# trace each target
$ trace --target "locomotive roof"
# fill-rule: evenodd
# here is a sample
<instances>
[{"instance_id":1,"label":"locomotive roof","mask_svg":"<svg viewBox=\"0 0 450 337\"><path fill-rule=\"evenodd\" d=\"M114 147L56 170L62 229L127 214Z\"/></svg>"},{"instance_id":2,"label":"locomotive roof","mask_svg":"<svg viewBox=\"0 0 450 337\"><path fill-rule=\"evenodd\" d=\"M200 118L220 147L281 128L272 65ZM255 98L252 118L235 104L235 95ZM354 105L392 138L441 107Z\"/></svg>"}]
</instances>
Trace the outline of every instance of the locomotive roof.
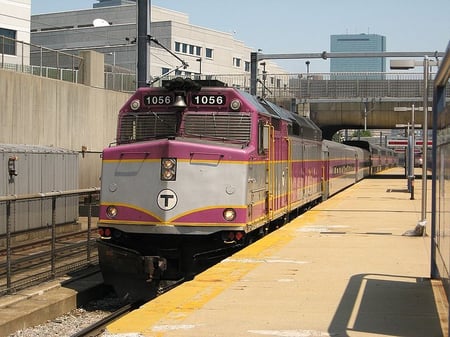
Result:
<instances>
[{"instance_id":1,"label":"locomotive roof","mask_svg":"<svg viewBox=\"0 0 450 337\"><path fill-rule=\"evenodd\" d=\"M234 88L229 88L238 91L241 96L259 112L276 119L280 119L286 121L289 125L289 133L311 139L318 140L322 140L322 133L319 127L316 125L309 119L287 110L263 98L252 95L250 93ZM184 79L179 77L168 81L164 81L163 87L169 91L180 90L201 90L202 87L214 87L223 88L227 86L223 83L215 80L209 80L197 81L199 80Z\"/></svg>"},{"instance_id":2,"label":"locomotive roof","mask_svg":"<svg viewBox=\"0 0 450 337\"><path fill-rule=\"evenodd\" d=\"M242 91L241 94L256 107L258 111L265 112L269 116L273 118L281 119L287 121L291 126L294 124L298 125L298 126L301 131L302 136L313 139L318 140L322 139L322 133L320 128L312 121L308 118L304 117L292 112L285 109L271 102L266 100L259 97L254 96Z\"/></svg>"}]
</instances>

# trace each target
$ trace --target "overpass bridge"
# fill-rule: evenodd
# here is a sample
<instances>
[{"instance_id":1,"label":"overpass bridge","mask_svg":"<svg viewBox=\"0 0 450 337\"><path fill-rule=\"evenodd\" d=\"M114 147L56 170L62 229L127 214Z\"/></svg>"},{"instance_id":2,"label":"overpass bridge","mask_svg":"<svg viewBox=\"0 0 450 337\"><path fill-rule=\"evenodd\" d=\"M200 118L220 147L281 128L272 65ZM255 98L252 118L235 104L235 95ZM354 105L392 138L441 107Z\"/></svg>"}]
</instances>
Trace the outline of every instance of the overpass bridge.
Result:
<instances>
[{"instance_id":1,"label":"overpass bridge","mask_svg":"<svg viewBox=\"0 0 450 337\"><path fill-rule=\"evenodd\" d=\"M293 54L273 54L251 53L250 72L250 93L255 94L259 91L263 97L270 97L285 106L288 102L283 102L283 96L291 95L291 101L290 108L304 115L308 115L322 129L324 138L330 139L335 132L341 129L393 129L398 124L406 124L411 123L411 113L407 111L395 111L394 107L430 106L430 98L432 98L433 76L430 72L433 64L439 65L439 61L445 54L437 51L433 52L333 52L329 53L325 51L321 53ZM264 60L288 59L367 58L423 58L423 74L387 73L347 73L313 74L308 73L295 76L290 75L283 79L266 74ZM391 60L401 69L415 68L416 62L411 59L407 59L411 65L406 68L402 60ZM431 126L431 113L426 120L423 114L416 117L414 122ZM263 67L261 74L257 67ZM434 57L432 62L427 55Z\"/></svg>"},{"instance_id":2,"label":"overpass bridge","mask_svg":"<svg viewBox=\"0 0 450 337\"><path fill-rule=\"evenodd\" d=\"M411 111L396 111L398 107L410 108L414 103L416 110L414 123L423 125L424 114L417 111L423 107L425 89L424 88L423 73L399 72L387 72L385 73L325 73L281 74L260 74L257 78L256 94L266 98L290 110L309 117L322 129L324 138L330 139L335 132L344 129L395 129L397 124L406 124L411 123ZM250 80L249 76L216 75L214 78L249 91ZM428 106L432 107L433 87L435 73L430 72L428 83ZM432 128L432 114L428 113L428 127ZM449 101L450 92L445 95Z\"/></svg>"}]
</instances>

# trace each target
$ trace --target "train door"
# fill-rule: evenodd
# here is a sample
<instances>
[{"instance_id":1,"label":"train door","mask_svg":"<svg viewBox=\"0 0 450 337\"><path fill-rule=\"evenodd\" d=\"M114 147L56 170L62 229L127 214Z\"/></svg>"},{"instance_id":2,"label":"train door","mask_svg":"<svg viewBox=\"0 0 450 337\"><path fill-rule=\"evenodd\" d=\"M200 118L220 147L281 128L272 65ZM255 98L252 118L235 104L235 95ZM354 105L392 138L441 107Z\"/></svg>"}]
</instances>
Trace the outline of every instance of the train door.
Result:
<instances>
[{"instance_id":1,"label":"train door","mask_svg":"<svg viewBox=\"0 0 450 337\"><path fill-rule=\"evenodd\" d=\"M273 145L273 127L266 121L260 119L258 127L258 155L265 161L265 165L257 165L260 169L257 170L255 182L261 182L252 191L252 200L249 212L250 212L249 217L253 220L260 218L262 214L258 211L256 215L252 210L252 205L262 203L264 204L264 209L263 211L266 219L270 219L273 206L273 186L271 177L273 169L272 159Z\"/></svg>"},{"instance_id":2,"label":"train door","mask_svg":"<svg viewBox=\"0 0 450 337\"><path fill-rule=\"evenodd\" d=\"M322 177L321 181L322 185L322 199L325 200L328 198L329 194L329 186L330 172L329 174L330 166L330 156L328 148L324 146L322 150Z\"/></svg>"},{"instance_id":3,"label":"train door","mask_svg":"<svg viewBox=\"0 0 450 337\"><path fill-rule=\"evenodd\" d=\"M272 119L273 131L273 148L271 161L272 165L272 169L271 182L273 194L272 195L272 201L274 216L276 218L280 217L286 212L288 195L288 142L286 141L285 126L282 120L278 119Z\"/></svg>"},{"instance_id":4,"label":"train door","mask_svg":"<svg viewBox=\"0 0 450 337\"><path fill-rule=\"evenodd\" d=\"M304 142L303 141L301 148L300 162L301 164L301 189L302 193L301 197L303 201L305 201L307 193L306 192L307 187L306 184L307 184L306 177L306 167L305 158L306 146Z\"/></svg>"}]
</instances>

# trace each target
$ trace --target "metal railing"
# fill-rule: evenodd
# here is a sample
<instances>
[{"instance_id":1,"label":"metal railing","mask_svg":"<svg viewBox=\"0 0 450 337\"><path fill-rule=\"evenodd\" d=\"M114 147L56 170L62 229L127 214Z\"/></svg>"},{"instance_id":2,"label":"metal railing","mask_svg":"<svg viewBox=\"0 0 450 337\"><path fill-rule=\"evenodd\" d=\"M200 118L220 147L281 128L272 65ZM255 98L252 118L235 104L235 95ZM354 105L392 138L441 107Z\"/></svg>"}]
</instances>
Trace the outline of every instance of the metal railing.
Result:
<instances>
[{"instance_id":1,"label":"metal railing","mask_svg":"<svg viewBox=\"0 0 450 337\"><path fill-rule=\"evenodd\" d=\"M84 59L76 55L65 53L29 43L2 36L0 36L0 68L56 79L78 83L78 71Z\"/></svg>"},{"instance_id":2,"label":"metal railing","mask_svg":"<svg viewBox=\"0 0 450 337\"><path fill-rule=\"evenodd\" d=\"M331 73L259 74L257 92L259 96L270 98L292 98L313 100L328 99L333 99L384 98L418 98L423 97L423 73L411 73L367 72L365 73ZM82 64L83 58L78 56L0 36L0 68L12 70L55 79L79 83L78 70ZM111 71L105 71L104 77L105 89L126 92L134 92L136 88L136 74ZM192 79L208 79L219 80L230 86L250 92L250 73L243 74L227 74L207 75L192 74ZM176 77L172 75L157 82L152 86L161 86L163 81ZM431 73L430 92L430 98L434 75ZM450 97L449 91L446 97Z\"/></svg>"},{"instance_id":3,"label":"metal railing","mask_svg":"<svg viewBox=\"0 0 450 337\"><path fill-rule=\"evenodd\" d=\"M402 98L414 98L421 99L423 96L423 73L417 73L311 73L309 74L299 73L297 74L271 74L264 76L261 75L258 79L257 95L269 98L292 98L314 100L319 100L334 99L332 100L345 99L356 100L362 98L389 98L393 99ZM250 91L250 74L244 75L202 75L201 79L218 80L230 86L238 88L246 91ZM161 86L163 81L158 81L154 86ZM432 87L433 76L429 86ZM450 93L446 93L449 98ZM167 79L175 78L173 76ZM197 76L192 78L201 78Z\"/></svg>"},{"instance_id":4,"label":"metal railing","mask_svg":"<svg viewBox=\"0 0 450 337\"><path fill-rule=\"evenodd\" d=\"M91 232L92 228L92 207L99 196L100 190L99 188L84 189L67 191L61 191L23 195L18 195L0 196L0 204L6 204L6 233L4 237L6 241L5 245L6 247L6 288L0 292L11 293L19 289L52 279L60 275L77 269L81 269L94 263L93 254L93 240ZM14 215L12 211L18 202L32 201L35 200L51 200L51 223L50 227L51 231L50 242L50 264L44 271L40 270L38 274L34 275L27 274L25 279L21 278L13 272L14 263L12 251L15 247L12 242L12 236L15 234L12 229L13 227ZM57 210L57 201L59 198L72 197L81 197L85 196L85 203L87 207L87 226L85 242L80 246L85 245L85 256L80 260L72 261L67 265L58 264L57 257L57 239L58 239L56 218Z\"/></svg>"}]
</instances>

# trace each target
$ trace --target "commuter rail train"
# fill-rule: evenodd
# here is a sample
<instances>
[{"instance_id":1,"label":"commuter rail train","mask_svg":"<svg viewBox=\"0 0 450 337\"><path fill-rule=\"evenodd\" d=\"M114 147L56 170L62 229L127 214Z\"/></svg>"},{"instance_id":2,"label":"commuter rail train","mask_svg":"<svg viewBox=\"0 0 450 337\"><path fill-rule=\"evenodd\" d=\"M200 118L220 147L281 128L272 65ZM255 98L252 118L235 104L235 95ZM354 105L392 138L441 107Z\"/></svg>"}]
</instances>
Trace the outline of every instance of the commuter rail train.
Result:
<instances>
[{"instance_id":1,"label":"commuter rail train","mask_svg":"<svg viewBox=\"0 0 450 337\"><path fill-rule=\"evenodd\" d=\"M365 140L351 140L347 141L344 141L344 144L361 148L365 150L366 161L369 165L369 174L372 175L384 170L388 167L392 167L398 164L398 158L395 154L394 150L371 143Z\"/></svg>"},{"instance_id":2,"label":"commuter rail train","mask_svg":"<svg viewBox=\"0 0 450 337\"><path fill-rule=\"evenodd\" d=\"M154 296L158 284L190 277L213 261L217 261L287 221L301 210L353 184L370 173L367 150L322 140L321 130L310 120L293 113L263 99L234 88L215 83L197 82L178 78L167 82L160 88L151 87L139 88L120 110L118 118L117 144L103 150L102 158L101 194L98 243L100 266L106 283L113 285L119 296L127 296L132 299L145 299Z\"/></svg>"}]
</instances>

